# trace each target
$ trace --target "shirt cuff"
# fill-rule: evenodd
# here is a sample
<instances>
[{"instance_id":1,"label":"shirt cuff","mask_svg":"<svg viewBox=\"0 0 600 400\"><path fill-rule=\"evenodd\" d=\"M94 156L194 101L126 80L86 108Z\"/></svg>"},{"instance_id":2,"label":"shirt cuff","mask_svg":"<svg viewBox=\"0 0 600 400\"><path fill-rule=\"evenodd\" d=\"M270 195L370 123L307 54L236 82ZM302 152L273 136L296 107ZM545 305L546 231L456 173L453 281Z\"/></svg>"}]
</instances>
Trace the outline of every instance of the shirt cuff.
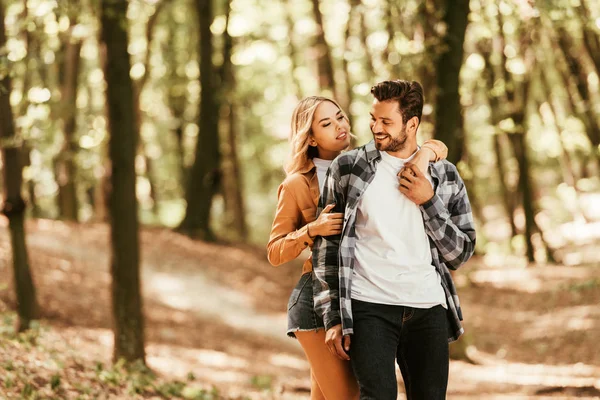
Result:
<instances>
[{"instance_id":1,"label":"shirt cuff","mask_svg":"<svg viewBox=\"0 0 600 400\"><path fill-rule=\"evenodd\" d=\"M446 218L450 216L448 211L445 206L443 202L436 193L432 198L420 206L425 223L431 219L438 217Z\"/></svg>"},{"instance_id":2,"label":"shirt cuff","mask_svg":"<svg viewBox=\"0 0 600 400\"><path fill-rule=\"evenodd\" d=\"M338 311L331 311L324 316L324 321L325 329L326 331L337 325L341 325L341 320L340 315Z\"/></svg>"},{"instance_id":3,"label":"shirt cuff","mask_svg":"<svg viewBox=\"0 0 600 400\"><path fill-rule=\"evenodd\" d=\"M314 238L311 238L308 234L308 225L305 225L297 231L298 236L297 236L299 241L301 242L306 246L312 247L312 246L314 242Z\"/></svg>"}]
</instances>

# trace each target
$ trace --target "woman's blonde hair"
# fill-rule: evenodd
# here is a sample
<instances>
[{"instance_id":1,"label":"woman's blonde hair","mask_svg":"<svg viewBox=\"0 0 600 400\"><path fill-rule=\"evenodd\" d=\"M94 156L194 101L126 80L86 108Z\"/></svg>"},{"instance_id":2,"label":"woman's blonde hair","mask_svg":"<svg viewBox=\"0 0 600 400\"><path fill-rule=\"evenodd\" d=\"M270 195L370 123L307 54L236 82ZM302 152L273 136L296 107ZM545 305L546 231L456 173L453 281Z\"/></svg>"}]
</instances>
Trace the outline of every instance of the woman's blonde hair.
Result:
<instances>
[{"instance_id":1,"label":"woman's blonde hair","mask_svg":"<svg viewBox=\"0 0 600 400\"><path fill-rule=\"evenodd\" d=\"M318 154L316 147L309 146L309 140L312 133L312 124L317 107L324 102L328 101L334 104L341 110L344 117L347 121L348 118L339 104L334 100L326 97L318 96L311 96L301 100L295 108L292 116L290 140L291 148L291 158L284 168L287 175L290 175L300 170L305 166L309 159L315 158Z\"/></svg>"}]
</instances>

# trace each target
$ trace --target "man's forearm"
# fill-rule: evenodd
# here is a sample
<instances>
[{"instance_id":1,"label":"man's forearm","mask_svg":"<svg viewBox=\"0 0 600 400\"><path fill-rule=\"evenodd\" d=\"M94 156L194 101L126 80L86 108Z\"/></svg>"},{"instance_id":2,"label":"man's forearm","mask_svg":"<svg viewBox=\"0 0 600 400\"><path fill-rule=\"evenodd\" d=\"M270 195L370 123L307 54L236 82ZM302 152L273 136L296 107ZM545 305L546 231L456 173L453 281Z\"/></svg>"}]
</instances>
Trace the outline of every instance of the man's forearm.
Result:
<instances>
[{"instance_id":1,"label":"man's forearm","mask_svg":"<svg viewBox=\"0 0 600 400\"><path fill-rule=\"evenodd\" d=\"M460 202L457 208L461 210L453 215L449 212L441 199L436 195L430 200L421 206L425 225L428 236L432 239L444 261L448 264L451 269L456 269L466 262L472 255L474 251L476 238L473 220L465 191L464 198L457 200Z\"/></svg>"}]
</instances>

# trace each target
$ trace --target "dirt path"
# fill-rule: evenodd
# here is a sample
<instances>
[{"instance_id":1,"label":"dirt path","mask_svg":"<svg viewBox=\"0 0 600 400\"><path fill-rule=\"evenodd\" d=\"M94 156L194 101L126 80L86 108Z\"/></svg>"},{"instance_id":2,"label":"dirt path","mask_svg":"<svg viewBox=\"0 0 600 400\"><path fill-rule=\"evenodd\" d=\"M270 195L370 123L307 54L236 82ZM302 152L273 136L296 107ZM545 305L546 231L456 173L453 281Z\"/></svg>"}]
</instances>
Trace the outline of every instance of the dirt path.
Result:
<instances>
[{"instance_id":1,"label":"dirt path","mask_svg":"<svg viewBox=\"0 0 600 400\"><path fill-rule=\"evenodd\" d=\"M142 232L142 274L145 305L148 363L154 369L169 376L184 377L190 372L207 385L215 385L223 393L255 399L308 399L308 366L297 343L285 337L285 306L288 294L298 277L300 266L269 267L262 249L207 244L190 240L167 230L147 229ZM460 271L457 278L466 321L468 353L477 364L452 360L449 399L554 398L600 398L600 347L596 342L600 334L600 269L596 262L572 266L542 266L525 268L519 260L476 259ZM112 343L109 290L108 231L106 225L74 225L53 221L36 221L28 224L28 245L44 319L71 348L84 349L89 360L109 360ZM5 227L0 227L0 300L14 306L8 272L8 241Z\"/></svg>"}]
</instances>

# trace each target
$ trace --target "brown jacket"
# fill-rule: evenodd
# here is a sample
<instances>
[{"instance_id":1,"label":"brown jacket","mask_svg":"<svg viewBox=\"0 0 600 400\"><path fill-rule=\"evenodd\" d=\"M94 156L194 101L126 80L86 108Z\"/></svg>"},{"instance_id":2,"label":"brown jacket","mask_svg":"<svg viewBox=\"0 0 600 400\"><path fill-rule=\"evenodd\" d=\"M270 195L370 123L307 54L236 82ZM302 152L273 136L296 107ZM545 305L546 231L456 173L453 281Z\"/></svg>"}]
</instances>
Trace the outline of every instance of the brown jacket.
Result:
<instances>
[{"instance_id":1,"label":"brown jacket","mask_svg":"<svg viewBox=\"0 0 600 400\"><path fill-rule=\"evenodd\" d=\"M286 177L278 189L278 204L267 247L268 259L273 266L278 266L297 258L304 249L312 246L313 240L308 235L306 225L316 219L317 206L320 194L316 169L311 159L306 164L301 170ZM437 154L437 161L447 158L447 148L442 142L435 140L428 140L423 145L429 147ZM302 274L312 271L311 256L303 263Z\"/></svg>"}]
</instances>

